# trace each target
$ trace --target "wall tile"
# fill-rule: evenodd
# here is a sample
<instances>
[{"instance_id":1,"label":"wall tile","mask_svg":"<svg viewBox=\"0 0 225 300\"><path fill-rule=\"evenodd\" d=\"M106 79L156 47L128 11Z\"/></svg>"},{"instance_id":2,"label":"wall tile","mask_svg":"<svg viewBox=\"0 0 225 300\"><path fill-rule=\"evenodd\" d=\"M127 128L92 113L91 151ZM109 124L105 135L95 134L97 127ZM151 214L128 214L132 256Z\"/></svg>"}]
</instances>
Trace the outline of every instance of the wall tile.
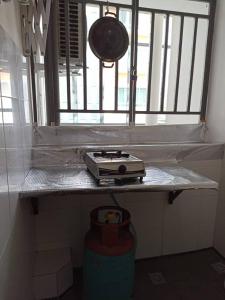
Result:
<instances>
[{"instance_id":1,"label":"wall tile","mask_svg":"<svg viewBox=\"0 0 225 300\"><path fill-rule=\"evenodd\" d=\"M0 95L0 149L6 148L5 147L4 132L3 124L3 120L2 107L2 100Z\"/></svg>"},{"instance_id":2,"label":"wall tile","mask_svg":"<svg viewBox=\"0 0 225 300\"><path fill-rule=\"evenodd\" d=\"M29 202L19 200L18 194L21 189L22 184L30 166L31 155L30 151L32 138L31 137L32 132L29 107L30 105L27 88L24 77L27 73L27 64L23 59L20 52L12 41L0 25L0 130L0 299L9 300L33 300L32 287L32 269L34 238L34 228L33 219ZM9 5L11 9L17 10L13 0ZM0 9L6 7L3 2Z\"/></svg>"},{"instance_id":3,"label":"wall tile","mask_svg":"<svg viewBox=\"0 0 225 300\"><path fill-rule=\"evenodd\" d=\"M33 253L33 240L34 236L33 231L34 226L33 221L34 221L33 217L30 213L30 208L29 203L24 201L25 202L19 202L16 215L11 226L11 232L10 237L8 241L7 246L2 257L0 261L0 300L34 300L32 288L32 282L33 260L34 260Z\"/></svg>"},{"instance_id":4,"label":"wall tile","mask_svg":"<svg viewBox=\"0 0 225 300\"><path fill-rule=\"evenodd\" d=\"M25 178L24 169L24 163L23 140L23 131L20 120L20 102L17 98L2 97L3 116L4 130L5 141L6 151L7 167L8 175L9 195L10 207L10 212L11 220L13 220L15 216L17 208L18 202L18 194L20 190ZM4 112L7 109L12 110L8 113L12 115L4 114Z\"/></svg>"},{"instance_id":5,"label":"wall tile","mask_svg":"<svg viewBox=\"0 0 225 300\"><path fill-rule=\"evenodd\" d=\"M0 121L0 258L2 254L6 245L8 239L10 228L10 213L8 189L7 170L6 153L5 149L4 132L3 124ZM1 96L0 99L1 107L2 105ZM0 115L2 115L1 109L0 111Z\"/></svg>"},{"instance_id":6,"label":"wall tile","mask_svg":"<svg viewBox=\"0 0 225 300\"><path fill-rule=\"evenodd\" d=\"M8 187L7 172L6 155L5 148L1 146L0 151L0 258L6 246L9 235L10 229L10 211L9 200ZM3 131L3 127L0 123L0 133L4 132ZM3 146L5 145L0 145Z\"/></svg>"},{"instance_id":7,"label":"wall tile","mask_svg":"<svg viewBox=\"0 0 225 300\"><path fill-rule=\"evenodd\" d=\"M18 78L19 86L18 84L19 98L20 100L29 101L30 101L30 95L29 84L30 86L29 77L29 59L24 57L20 55L18 57L18 75L17 73Z\"/></svg>"},{"instance_id":8,"label":"wall tile","mask_svg":"<svg viewBox=\"0 0 225 300\"><path fill-rule=\"evenodd\" d=\"M22 127L20 121L20 109L19 104L20 104L18 99L12 98L2 97L3 111L3 119L5 133L6 147L7 148L22 148L22 140L23 136ZM5 110L10 110L6 112L4 112L4 111Z\"/></svg>"}]
</instances>

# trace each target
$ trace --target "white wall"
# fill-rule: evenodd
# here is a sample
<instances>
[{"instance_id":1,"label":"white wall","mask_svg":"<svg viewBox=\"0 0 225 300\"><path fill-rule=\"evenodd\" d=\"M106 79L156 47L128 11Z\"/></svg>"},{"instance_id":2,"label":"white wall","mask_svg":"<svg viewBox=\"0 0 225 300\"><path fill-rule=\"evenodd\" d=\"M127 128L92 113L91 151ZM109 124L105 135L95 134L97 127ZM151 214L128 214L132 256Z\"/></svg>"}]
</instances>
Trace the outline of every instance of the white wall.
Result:
<instances>
[{"instance_id":1,"label":"white wall","mask_svg":"<svg viewBox=\"0 0 225 300\"><path fill-rule=\"evenodd\" d=\"M222 173L220 183L220 187L218 204L217 211L216 221L215 240L215 246L218 251L225 257L225 158L223 161L222 169Z\"/></svg>"},{"instance_id":2,"label":"white wall","mask_svg":"<svg viewBox=\"0 0 225 300\"><path fill-rule=\"evenodd\" d=\"M26 63L22 61L20 37L20 31L17 1L12 1L8 3L1 2L0 7L0 300L33 300L31 283L32 273L32 262L34 226L29 203L24 201L19 201L18 196L22 184L30 166L31 125L30 114L30 100L27 88L28 67ZM4 112L7 108L12 111Z\"/></svg>"},{"instance_id":3,"label":"white wall","mask_svg":"<svg viewBox=\"0 0 225 300\"><path fill-rule=\"evenodd\" d=\"M22 49L22 42L20 36L20 28L21 30L20 23L20 17L18 11L19 13L18 1L14 0L13 1L2 3L0 7L0 23L3 28L7 33L9 36L15 43L20 50Z\"/></svg>"},{"instance_id":4,"label":"white wall","mask_svg":"<svg viewBox=\"0 0 225 300\"><path fill-rule=\"evenodd\" d=\"M224 126L225 116L225 103L224 99L225 91L225 58L224 60L225 46L224 30L225 26L225 0L217 0L217 7L215 25L214 42L213 47L211 72L209 90L209 103L207 116L208 134L208 139L211 141L216 141L225 142L225 130Z\"/></svg>"},{"instance_id":5,"label":"white wall","mask_svg":"<svg viewBox=\"0 0 225 300\"><path fill-rule=\"evenodd\" d=\"M214 45L213 49L212 58L211 79L209 89L209 104L207 117L208 133L208 140L214 142L218 141L225 142L225 126L224 128L225 120L225 61L224 57L225 49L225 38L224 34L225 22L225 0L217 0L217 7L214 40ZM225 202L225 161L224 159L222 169L222 174L220 184L219 200L218 204L217 213L216 223L215 238L215 246L218 251L225 257Z\"/></svg>"}]
</instances>

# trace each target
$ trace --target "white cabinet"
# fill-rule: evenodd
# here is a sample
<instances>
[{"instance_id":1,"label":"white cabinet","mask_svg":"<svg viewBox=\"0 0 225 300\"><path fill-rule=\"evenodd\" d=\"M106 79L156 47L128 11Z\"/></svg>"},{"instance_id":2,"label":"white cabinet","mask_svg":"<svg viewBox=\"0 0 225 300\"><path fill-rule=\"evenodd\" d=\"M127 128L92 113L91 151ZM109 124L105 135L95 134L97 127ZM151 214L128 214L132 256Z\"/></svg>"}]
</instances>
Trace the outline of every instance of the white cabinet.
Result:
<instances>
[{"instance_id":1,"label":"white cabinet","mask_svg":"<svg viewBox=\"0 0 225 300\"><path fill-rule=\"evenodd\" d=\"M163 255L169 254L178 253L196 250L211 247L213 246L213 235L214 231L217 200L216 201L217 192L208 190L209 191L185 191L175 200L173 205L169 205L165 204L164 224L163 243Z\"/></svg>"},{"instance_id":2,"label":"white cabinet","mask_svg":"<svg viewBox=\"0 0 225 300\"><path fill-rule=\"evenodd\" d=\"M159 256L162 254L162 241L163 223L164 203L168 195L164 193L130 193L126 195L122 194L117 198L122 206L127 209L131 212L132 222L135 227L136 232L137 236L137 247L136 258L146 258L150 257Z\"/></svg>"}]
</instances>

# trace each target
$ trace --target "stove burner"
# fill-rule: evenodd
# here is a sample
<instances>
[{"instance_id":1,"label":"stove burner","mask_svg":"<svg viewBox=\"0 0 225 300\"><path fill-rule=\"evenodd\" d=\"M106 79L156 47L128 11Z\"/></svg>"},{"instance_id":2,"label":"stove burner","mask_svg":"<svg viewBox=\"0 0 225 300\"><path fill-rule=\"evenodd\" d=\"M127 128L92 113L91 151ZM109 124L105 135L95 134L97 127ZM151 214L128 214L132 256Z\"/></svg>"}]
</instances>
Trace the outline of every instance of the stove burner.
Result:
<instances>
[{"instance_id":1,"label":"stove burner","mask_svg":"<svg viewBox=\"0 0 225 300\"><path fill-rule=\"evenodd\" d=\"M117 151L109 151L103 150L100 152L96 152L92 155L97 158L97 157L110 158L110 159L117 158L123 158L121 157L129 158L130 155L127 153L122 153L122 151L121 150Z\"/></svg>"},{"instance_id":2,"label":"stove burner","mask_svg":"<svg viewBox=\"0 0 225 300\"><path fill-rule=\"evenodd\" d=\"M94 152L86 152L84 156L84 162L86 163L88 171L92 174L96 181L98 185L101 184L101 180L107 180L110 185L111 179L115 180L116 184L123 184L127 183L132 182L138 178L141 183L143 178L146 174L144 164L142 160L121 150L111 150L101 150Z\"/></svg>"}]
</instances>

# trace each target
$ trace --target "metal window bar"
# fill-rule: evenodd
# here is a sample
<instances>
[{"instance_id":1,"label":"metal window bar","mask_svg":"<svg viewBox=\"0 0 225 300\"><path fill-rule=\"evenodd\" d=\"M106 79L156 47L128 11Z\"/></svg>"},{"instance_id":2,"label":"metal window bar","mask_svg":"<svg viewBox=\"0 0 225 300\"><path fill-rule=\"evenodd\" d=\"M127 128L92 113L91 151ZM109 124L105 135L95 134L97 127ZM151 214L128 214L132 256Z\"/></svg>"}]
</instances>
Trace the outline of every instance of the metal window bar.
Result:
<instances>
[{"instance_id":1,"label":"metal window bar","mask_svg":"<svg viewBox=\"0 0 225 300\"><path fill-rule=\"evenodd\" d=\"M12 108L0 108L0 112L4 112L2 113L7 112L15 113ZM5 98L9 98L7 97L2 97ZM14 99L12 98L10 97L10 99Z\"/></svg>"},{"instance_id":2,"label":"metal window bar","mask_svg":"<svg viewBox=\"0 0 225 300\"><path fill-rule=\"evenodd\" d=\"M135 33L134 35L135 25L134 21L135 17L135 9L133 6L132 11L132 16L131 33L131 49L130 66L130 81L129 98L129 124L132 124L133 120L134 111L134 107L132 102L133 96L133 85L134 83L132 79L133 73L135 71L133 68L133 63L134 49Z\"/></svg>"},{"instance_id":3,"label":"metal window bar","mask_svg":"<svg viewBox=\"0 0 225 300\"><path fill-rule=\"evenodd\" d=\"M118 87L118 70L119 72L118 67L118 60L115 64L115 111L118 111L118 90L119 92Z\"/></svg>"},{"instance_id":4,"label":"metal window bar","mask_svg":"<svg viewBox=\"0 0 225 300\"><path fill-rule=\"evenodd\" d=\"M210 0L210 17L208 30L207 47L205 63L205 70L203 87L203 91L201 108L201 112L200 116L201 122L205 122L206 116L207 102L208 90L209 82L210 70L210 66L212 50L212 46L214 27L215 17L217 0Z\"/></svg>"},{"instance_id":5,"label":"metal window bar","mask_svg":"<svg viewBox=\"0 0 225 300\"><path fill-rule=\"evenodd\" d=\"M133 98L130 99L133 105L133 117L131 123L134 124L135 124L135 119L136 101L136 93L137 75L137 63L138 45L138 33L139 15L138 10L139 4L139 0L133 0L133 4L135 11L135 13L133 21L135 30L134 33L134 39L135 37L134 44L134 58L133 62L134 62L133 66L134 70L134 76L133 80L134 84L133 89Z\"/></svg>"},{"instance_id":6,"label":"metal window bar","mask_svg":"<svg viewBox=\"0 0 225 300\"><path fill-rule=\"evenodd\" d=\"M84 110L87 110L87 70L86 53L87 33L86 15L86 7L85 3L82 3L82 28L83 46L83 86L84 100L83 98L84 104Z\"/></svg>"},{"instance_id":7,"label":"metal window bar","mask_svg":"<svg viewBox=\"0 0 225 300\"><path fill-rule=\"evenodd\" d=\"M102 60L99 60L99 111L102 112L103 108L103 79L102 74L103 76L102 62L103 64ZM100 5L100 18L104 17L103 16L103 5Z\"/></svg>"},{"instance_id":8,"label":"metal window bar","mask_svg":"<svg viewBox=\"0 0 225 300\"><path fill-rule=\"evenodd\" d=\"M99 60L99 111L102 112L103 108L103 71L102 62L103 64L102 60ZM103 5L100 5L100 18L103 17Z\"/></svg>"},{"instance_id":9,"label":"metal window bar","mask_svg":"<svg viewBox=\"0 0 225 300\"><path fill-rule=\"evenodd\" d=\"M66 28L65 33L66 31L66 66L67 90L67 108L69 112L71 109L71 94L70 75L70 38L69 19L69 1L71 0L65 0L64 6L65 12Z\"/></svg>"},{"instance_id":10,"label":"metal window bar","mask_svg":"<svg viewBox=\"0 0 225 300\"><path fill-rule=\"evenodd\" d=\"M190 112L191 103L192 91L193 82L194 68L195 59L196 47L197 34L198 26L198 18L195 18L194 33L194 37L193 46L192 55L191 72L189 88L188 102L187 111Z\"/></svg>"},{"instance_id":11,"label":"metal window bar","mask_svg":"<svg viewBox=\"0 0 225 300\"><path fill-rule=\"evenodd\" d=\"M119 73L118 66L118 61L116 61L115 64L115 102L114 106L115 108L115 112L118 111L118 79L119 81L118 76L118 71ZM119 18L119 9L120 8L116 7L116 14L118 20Z\"/></svg>"},{"instance_id":12,"label":"metal window bar","mask_svg":"<svg viewBox=\"0 0 225 300\"><path fill-rule=\"evenodd\" d=\"M107 5L107 2L89 0L84 2L79 0L78 2L82 3L82 21L84 33L83 42L83 72L84 90L83 109L71 109L70 78L69 47L69 29L67 23L66 38L67 48L66 63L67 83L68 109L60 109L59 106L56 108L57 114L64 113L129 113L129 122L130 124L135 122L135 114L178 114L201 115L201 120L204 120L206 111L209 74L210 69L209 65L211 54L211 48L215 13L216 1L212 1L209 15L196 14L192 13L165 10L151 9L138 6L138 0L133 0L133 5L110 3L110 5L116 8L117 15L119 12L120 8L129 8L132 12L132 17L131 54L131 66L130 71L132 73L130 84L130 100L129 109L127 110L118 109L118 62L115 66L115 95L114 110L103 110L103 77L102 61L99 62L99 109L94 110L87 107L87 102L86 47L87 38L86 25L86 4L92 4L99 5L101 18L103 15L103 7ZM135 78L137 70L138 31L138 15L140 11L148 11L151 15L151 26L150 41L148 82L146 110L140 111L136 111L136 82ZM164 107L165 92L166 70L167 66L168 42L169 21L170 15L178 16L181 18L178 56L177 71L177 79L175 92L174 107L173 111L167 111ZM204 77L202 103L201 111L190 111L193 79L193 75L195 64L196 41L198 26L198 20L201 19L208 19L209 22L205 70ZM159 14L166 15L166 27L164 49L164 54L161 91L160 104L160 111L152 111L150 108L151 99L152 71L154 40L154 35L157 28L155 28L155 14ZM182 59L182 47L184 36L184 17L191 17L195 20L193 48L188 99L187 110L181 112L177 111L181 63ZM68 5L65 5L65 11L68 19ZM64 1L68 4L68 0Z\"/></svg>"},{"instance_id":13,"label":"metal window bar","mask_svg":"<svg viewBox=\"0 0 225 300\"><path fill-rule=\"evenodd\" d=\"M150 100L151 95L152 77L152 72L153 58L154 40L154 35L155 17L155 13L152 13L151 16L151 23L150 40L150 54L149 65L148 82L147 102L147 106L146 110L149 111L150 111L150 107L151 99Z\"/></svg>"},{"instance_id":14,"label":"metal window bar","mask_svg":"<svg viewBox=\"0 0 225 300\"><path fill-rule=\"evenodd\" d=\"M178 59L177 70L176 87L175 94L174 107L174 111L177 112L178 99L179 85L180 76L181 62L182 48L183 44L183 40L184 24L184 16L181 16L180 32L179 45Z\"/></svg>"},{"instance_id":15,"label":"metal window bar","mask_svg":"<svg viewBox=\"0 0 225 300\"><path fill-rule=\"evenodd\" d=\"M57 30L58 20L52 16L58 15L59 8L55 0L52 4L49 26L49 30L46 48L45 63L45 71L46 93L46 97L48 100L46 106L47 115L46 117L47 125L51 125L53 124L58 125L60 122L59 118L60 116L58 112L54 109L60 105L59 98L59 70L58 65L59 55L58 51L52 51L57 49L58 41L60 35ZM36 68L38 68L36 63ZM43 116L40 117L43 118Z\"/></svg>"},{"instance_id":16,"label":"metal window bar","mask_svg":"<svg viewBox=\"0 0 225 300\"><path fill-rule=\"evenodd\" d=\"M151 83L151 76L149 76L148 86L149 88L148 94L147 111L135 111L135 114L173 114L200 115L202 110L200 111L190 111L191 101L191 95L192 89L194 68L195 64L195 60L196 42L198 26L198 20L203 18L208 19L210 23L214 22L212 14L215 15L215 11L211 10L209 16L206 15L192 14L180 12L180 13L176 12L176 13L169 11L164 11L152 9L143 8L139 8L139 11L143 11L155 14L165 15L166 13L167 19L166 26L164 50L163 71L162 79L161 96L160 110L156 111L151 111L150 107L150 103ZM174 103L174 110L171 112L164 109L165 78L168 43L168 23L170 14L171 15L181 16L180 34L179 49L177 71L177 79L175 96ZM193 42L192 59L190 76L189 91L188 97L187 110L179 112L177 111L178 99L179 86L181 66L182 54L182 47L184 36L184 18L191 16L195 21ZM206 94L205 87L203 93L202 105L206 107L207 97L203 96ZM209 73L207 75L207 67L204 76L204 82L208 79ZM212 39L208 39L207 44L207 50L211 45ZM151 56L152 54L150 50L150 68L152 68L151 63ZM206 66L209 65L207 56L206 58ZM205 116L205 112L201 114ZM155 33L155 27L154 30Z\"/></svg>"},{"instance_id":17,"label":"metal window bar","mask_svg":"<svg viewBox=\"0 0 225 300\"><path fill-rule=\"evenodd\" d=\"M167 60L167 56L168 50L167 52L168 47L168 43L169 29L169 14L167 14L166 17L166 22L165 27L166 25L165 32L165 36L164 49L164 53L163 70L162 80L161 93L161 98L160 111L163 112L164 110L164 102L165 90L166 72Z\"/></svg>"},{"instance_id":18,"label":"metal window bar","mask_svg":"<svg viewBox=\"0 0 225 300\"><path fill-rule=\"evenodd\" d=\"M37 112L37 104L36 89L35 72L35 66L33 52L31 52L30 62L31 74L31 81L32 97L32 101L33 119L33 123L37 123L38 119Z\"/></svg>"},{"instance_id":19,"label":"metal window bar","mask_svg":"<svg viewBox=\"0 0 225 300\"><path fill-rule=\"evenodd\" d=\"M135 122L135 117L136 91L137 71L137 53L138 33L138 6L139 0L133 0L132 11L132 18L131 45L131 56L130 77L130 103L129 108L130 106L129 113L129 124L134 124Z\"/></svg>"},{"instance_id":20,"label":"metal window bar","mask_svg":"<svg viewBox=\"0 0 225 300\"><path fill-rule=\"evenodd\" d=\"M164 14L175 15L179 16L184 15L186 17L191 17L196 18L194 17L207 19L211 16L210 15L194 13L182 12L169 10L155 9L147 8L143 7L139 7L139 10L144 11L150 12L154 12L155 14L159 14L166 15Z\"/></svg>"}]
</instances>

